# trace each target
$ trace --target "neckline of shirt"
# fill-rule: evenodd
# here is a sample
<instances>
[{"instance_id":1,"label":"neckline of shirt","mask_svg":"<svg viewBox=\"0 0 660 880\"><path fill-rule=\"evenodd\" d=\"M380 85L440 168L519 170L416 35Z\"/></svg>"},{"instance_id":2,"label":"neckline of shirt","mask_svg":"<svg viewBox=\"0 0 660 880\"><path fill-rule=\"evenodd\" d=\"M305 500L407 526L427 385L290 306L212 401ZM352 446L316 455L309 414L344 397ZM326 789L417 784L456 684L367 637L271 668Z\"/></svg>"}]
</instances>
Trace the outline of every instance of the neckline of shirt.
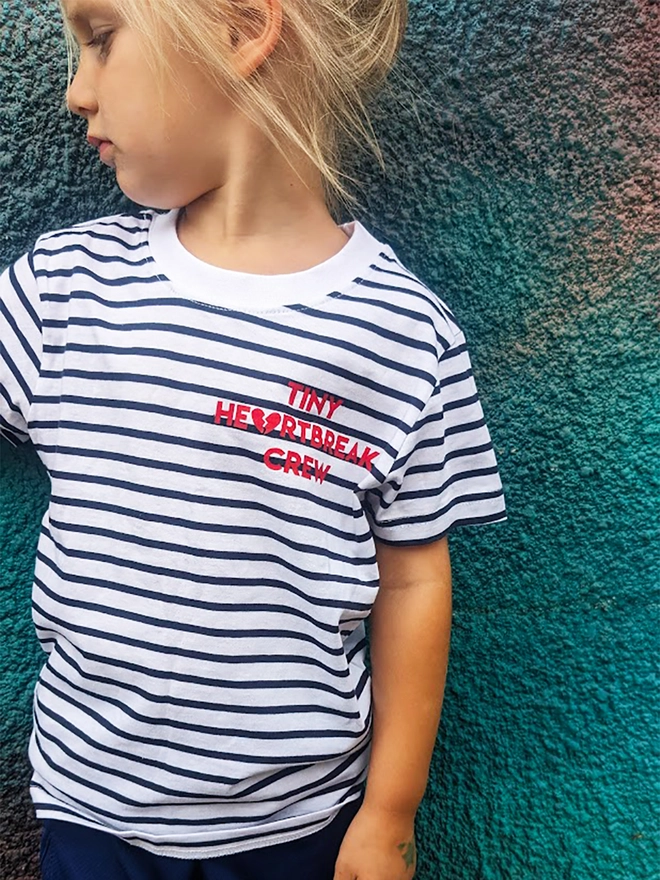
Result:
<instances>
[{"instance_id":1,"label":"neckline of shirt","mask_svg":"<svg viewBox=\"0 0 660 880\"><path fill-rule=\"evenodd\" d=\"M382 249L382 245L356 220L339 227L350 237L342 249L327 260L306 270L287 274L265 275L245 273L218 267L200 260L184 248L177 235L177 209L163 214L154 214L148 233L149 246L159 274L164 277L179 294L221 308L245 311L269 311L283 307L308 306L326 299L330 293L345 293L356 284L356 279L365 274Z\"/></svg>"}]
</instances>

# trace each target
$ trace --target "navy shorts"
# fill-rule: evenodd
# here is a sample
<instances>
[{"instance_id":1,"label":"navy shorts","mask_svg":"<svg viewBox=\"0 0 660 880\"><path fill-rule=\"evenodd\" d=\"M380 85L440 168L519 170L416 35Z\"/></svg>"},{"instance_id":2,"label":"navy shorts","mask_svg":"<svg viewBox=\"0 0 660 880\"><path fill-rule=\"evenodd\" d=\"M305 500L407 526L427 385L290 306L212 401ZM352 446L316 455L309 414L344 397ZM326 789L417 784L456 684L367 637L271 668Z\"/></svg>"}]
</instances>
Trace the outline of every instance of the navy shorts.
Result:
<instances>
[{"instance_id":1,"label":"navy shorts","mask_svg":"<svg viewBox=\"0 0 660 880\"><path fill-rule=\"evenodd\" d=\"M333 880L335 862L345 833L361 802L359 798L343 807L331 823L321 830L293 841L214 858L193 860L156 855L105 832L58 820L44 820L41 847L41 867L43 880L292 880Z\"/></svg>"}]
</instances>

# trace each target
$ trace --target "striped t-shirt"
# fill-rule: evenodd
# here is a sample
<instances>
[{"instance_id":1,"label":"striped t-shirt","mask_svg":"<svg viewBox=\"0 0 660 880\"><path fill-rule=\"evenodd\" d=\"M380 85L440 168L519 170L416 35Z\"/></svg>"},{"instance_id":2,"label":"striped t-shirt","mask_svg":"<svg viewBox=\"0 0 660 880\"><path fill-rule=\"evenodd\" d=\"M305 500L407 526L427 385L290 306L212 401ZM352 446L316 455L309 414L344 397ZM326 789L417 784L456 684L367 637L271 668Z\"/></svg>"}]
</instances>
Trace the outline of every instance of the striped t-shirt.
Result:
<instances>
[{"instance_id":1,"label":"striped t-shirt","mask_svg":"<svg viewBox=\"0 0 660 880\"><path fill-rule=\"evenodd\" d=\"M371 713L364 624L379 589L374 540L411 545L437 539L457 524L493 522L505 518L502 492L492 446L474 384L464 338L449 309L358 223L345 227L351 238L338 254L314 269L285 276L252 276L205 265L184 250L176 236L175 213L144 212L101 219L40 237L34 249L3 274L0 284L0 423L10 443L32 440L51 477L52 493L39 538L33 596L34 623L48 657L36 687L30 755L34 770L32 792L38 814L102 829L162 855L209 857L293 839L319 829L362 790L368 761Z\"/></svg>"}]
</instances>

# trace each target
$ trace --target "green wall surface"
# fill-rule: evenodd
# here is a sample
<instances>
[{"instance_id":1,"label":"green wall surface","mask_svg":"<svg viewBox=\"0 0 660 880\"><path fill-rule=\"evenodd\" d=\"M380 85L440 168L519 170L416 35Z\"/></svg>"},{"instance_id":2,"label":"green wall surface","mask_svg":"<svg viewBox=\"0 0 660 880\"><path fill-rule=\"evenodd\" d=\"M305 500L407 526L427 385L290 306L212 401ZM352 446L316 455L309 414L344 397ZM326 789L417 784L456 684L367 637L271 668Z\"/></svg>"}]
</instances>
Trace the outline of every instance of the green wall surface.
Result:
<instances>
[{"instance_id":1,"label":"green wall surface","mask_svg":"<svg viewBox=\"0 0 660 880\"><path fill-rule=\"evenodd\" d=\"M419 816L420 880L644 880L660 879L657 685L659 548L658 519L659 356L660 144L659 107L660 7L652 0L412 0L410 25L398 76L377 107L376 122L387 164L385 174L366 158L354 160L355 175L362 180L360 218L394 246L410 267L451 304L466 331L507 494L509 521L496 527L463 529L452 537L455 578L454 634L445 708L427 795ZM66 64L55 1L4 0L0 7L0 264L19 257L40 233L124 207L110 170L99 166L84 140L84 125L68 116L63 104ZM2 549L0 720L0 879L37 878L38 833L27 795L31 692L41 661L28 610L33 553L49 486L33 451L1 445Z\"/></svg>"}]
</instances>

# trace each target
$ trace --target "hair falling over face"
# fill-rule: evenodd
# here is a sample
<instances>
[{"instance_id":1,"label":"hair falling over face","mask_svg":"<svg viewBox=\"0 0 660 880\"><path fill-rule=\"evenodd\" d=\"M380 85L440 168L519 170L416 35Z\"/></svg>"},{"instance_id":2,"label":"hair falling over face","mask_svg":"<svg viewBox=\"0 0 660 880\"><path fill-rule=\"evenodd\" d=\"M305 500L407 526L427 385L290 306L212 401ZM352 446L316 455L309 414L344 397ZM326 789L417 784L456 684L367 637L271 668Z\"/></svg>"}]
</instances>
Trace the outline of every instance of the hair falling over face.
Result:
<instances>
[{"instance_id":1,"label":"hair falling over face","mask_svg":"<svg viewBox=\"0 0 660 880\"><path fill-rule=\"evenodd\" d=\"M301 155L318 168L329 203L352 202L341 167L344 148L370 149L382 164L381 154L369 117L368 104L386 78L397 57L407 22L407 0L149 0L115 0L114 4L121 17L142 36L155 75L162 80L167 72L163 67L164 47L173 45L193 59L222 90L238 103L242 111L259 126L286 156ZM278 18L278 35L274 48L254 70L238 71L227 55L227 32L233 42L253 37L261 29L272 26L273 16ZM67 33L71 76L75 53L75 41Z\"/></svg>"}]
</instances>

